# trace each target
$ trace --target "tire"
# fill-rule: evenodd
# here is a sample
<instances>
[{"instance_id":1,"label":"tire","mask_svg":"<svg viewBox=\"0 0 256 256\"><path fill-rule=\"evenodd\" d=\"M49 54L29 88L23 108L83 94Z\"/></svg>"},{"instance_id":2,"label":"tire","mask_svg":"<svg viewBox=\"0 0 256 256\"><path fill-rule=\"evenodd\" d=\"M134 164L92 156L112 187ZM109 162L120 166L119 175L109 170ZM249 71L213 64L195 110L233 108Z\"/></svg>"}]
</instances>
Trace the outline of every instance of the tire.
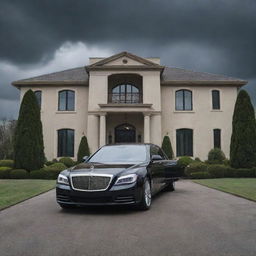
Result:
<instances>
[{"instance_id":1,"label":"tire","mask_svg":"<svg viewBox=\"0 0 256 256\"><path fill-rule=\"evenodd\" d=\"M169 191L170 192L175 191L175 182L173 181L169 183L168 183L165 189L165 191Z\"/></svg>"},{"instance_id":2,"label":"tire","mask_svg":"<svg viewBox=\"0 0 256 256\"><path fill-rule=\"evenodd\" d=\"M143 186L143 189L141 201L139 205L139 209L142 210L148 210L150 208L152 199L151 189L150 182L148 178L145 178Z\"/></svg>"},{"instance_id":3,"label":"tire","mask_svg":"<svg viewBox=\"0 0 256 256\"><path fill-rule=\"evenodd\" d=\"M73 205L65 204L59 203L60 207L63 209L71 209L76 207Z\"/></svg>"}]
</instances>

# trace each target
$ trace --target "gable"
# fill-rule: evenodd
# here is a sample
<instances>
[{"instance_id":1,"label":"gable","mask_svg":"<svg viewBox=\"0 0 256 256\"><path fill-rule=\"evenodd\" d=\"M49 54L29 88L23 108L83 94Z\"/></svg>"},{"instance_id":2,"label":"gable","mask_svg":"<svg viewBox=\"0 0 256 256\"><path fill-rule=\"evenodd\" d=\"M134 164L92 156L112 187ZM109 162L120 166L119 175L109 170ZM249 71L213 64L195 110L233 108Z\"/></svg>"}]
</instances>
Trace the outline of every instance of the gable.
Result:
<instances>
[{"instance_id":1,"label":"gable","mask_svg":"<svg viewBox=\"0 0 256 256\"><path fill-rule=\"evenodd\" d=\"M88 67L92 68L95 67L114 66L136 66L155 67L161 67L160 65L152 61L145 58L140 57L127 52L122 52L120 53L96 62L88 66Z\"/></svg>"}]
</instances>

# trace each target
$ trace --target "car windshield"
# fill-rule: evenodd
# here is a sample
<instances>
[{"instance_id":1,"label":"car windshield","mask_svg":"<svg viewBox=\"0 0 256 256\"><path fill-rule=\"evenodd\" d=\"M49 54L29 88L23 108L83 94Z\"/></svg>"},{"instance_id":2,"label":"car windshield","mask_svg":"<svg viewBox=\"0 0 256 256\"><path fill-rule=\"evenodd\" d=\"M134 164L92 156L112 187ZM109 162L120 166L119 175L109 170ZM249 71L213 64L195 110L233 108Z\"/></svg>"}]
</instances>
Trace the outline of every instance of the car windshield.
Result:
<instances>
[{"instance_id":1,"label":"car windshield","mask_svg":"<svg viewBox=\"0 0 256 256\"><path fill-rule=\"evenodd\" d=\"M142 162L146 161L147 157L146 150L146 146L144 145L116 145L112 146L107 146L103 147L97 152L89 159L89 162L110 163L133 163Z\"/></svg>"}]
</instances>

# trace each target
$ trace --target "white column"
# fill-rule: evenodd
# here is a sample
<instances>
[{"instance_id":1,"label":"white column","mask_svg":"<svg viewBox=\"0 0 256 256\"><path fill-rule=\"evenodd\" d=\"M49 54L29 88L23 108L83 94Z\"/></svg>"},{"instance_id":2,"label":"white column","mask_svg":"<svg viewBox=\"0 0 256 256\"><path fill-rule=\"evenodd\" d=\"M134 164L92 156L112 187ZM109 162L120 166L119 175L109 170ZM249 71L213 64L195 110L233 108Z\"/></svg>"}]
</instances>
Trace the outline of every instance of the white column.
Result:
<instances>
[{"instance_id":1,"label":"white column","mask_svg":"<svg viewBox=\"0 0 256 256\"><path fill-rule=\"evenodd\" d=\"M97 115L93 114L88 114L87 131L87 137L89 146L91 153L94 153L99 147L99 118Z\"/></svg>"},{"instance_id":2,"label":"white column","mask_svg":"<svg viewBox=\"0 0 256 256\"><path fill-rule=\"evenodd\" d=\"M150 135L151 140L150 142L157 145L161 146L162 138L162 125L161 114L152 114L151 119L151 125L150 129L151 133L151 137Z\"/></svg>"},{"instance_id":3,"label":"white column","mask_svg":"<svg viewBox=\"0 0 256 256\"><path fill-rule=\"evenodd\" d=\"M100 133L99 138L100 136L99 145L100 147L104 146L106 143L106 115L107 114L103 113L101 114L100 115Z\"/></svg>"},{"instance_id":4,"label":"white column","mask_svg":"<svg viewBox=\"0 0 256 256\"><path fill-rule=\"evenodd\" d=\"M150 143L150 114L146 113L144 113L144 143Z\"/></svg>"}]
</instances>

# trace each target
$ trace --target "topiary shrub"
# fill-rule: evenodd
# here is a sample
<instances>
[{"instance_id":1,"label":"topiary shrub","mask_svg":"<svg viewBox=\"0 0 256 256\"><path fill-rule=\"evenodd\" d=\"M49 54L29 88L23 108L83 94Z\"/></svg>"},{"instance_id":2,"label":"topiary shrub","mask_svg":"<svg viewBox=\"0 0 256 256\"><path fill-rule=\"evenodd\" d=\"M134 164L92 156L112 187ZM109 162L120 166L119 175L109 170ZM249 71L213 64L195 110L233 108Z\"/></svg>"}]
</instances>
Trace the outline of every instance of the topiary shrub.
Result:
<instances>
[{"instance_id":1,"label":"topiary shrub","mask_svg":"<svg viewBox=\"0 0 256 256\"><path fill-rule=\"evenodd\" d=\"M230 166L230 160L229 159L225 159L223 162L224 165L229 166Z\"/></svg>"},{"instance_id":2,"label":"topiary shrub","mask_svg":"<svg viewBox=\"0 0 256 256\"><path fill-rule=\"evenodd\" d=\"M177 163L180 168L184 168L194 161L191 157L187 156L184 156L180 157Z\"/></svg>"},{"instance_id":3,"label":"topiary shrub","mask_svg":"<svg viewBox=\"0 0 256 256\"><path fill-rule=\"evenodd\" d=\"M0 167L8 167L13 168L14 164L14 161L13 160L5 159L4 160L0 160Z\"/></svg>"},{"instance_id":4,"label":"topiary shrub","mask_svg":"<svg viewBox=\"0 0 256 256\"><path fill-rule=\"evenodd\" d=\"M29 173L26 170L22 169L13 169L15 170L11 170L9 175L11 179L27 179L29 177Z\"/></svg>"},{"instance_id":5,"label":"topiary shrub","mask_svg":"<svg viewBox=\"0 0 256 256\"><path fill-rule=\"evenodd\" d=\"M198 156L197 158L196 156L195 161L200 162L202 162L200 158Z\"/></svg>"},{"instance_id":6,"label":"topiary shrub","mask_svg":"<svg viewBox=\"0 0 256 256\"><path fill-rule=\"evenodd\" d=\"M46 172L45 177L45 179L55 179L57 178L59 173L67 168L63 163L55 163L55 164L45 167L40 170L42 170Z\"/></svg>"},{"instance_id":7,"label":"topiary shrub","mask_svg":"<svg viewBox=\"0 0 256 256\"><path fill-rule=\"evenodd\" d=\"M190 177L192 173L199 172L207 172L207 164L201 162L197 162L195 161L193 162L186 167L185 172L186 176L189 176Z\"/></svg>"},{"instance_id":8,"label":"topiary shrub","mask_svg":"<svg viewBox=\"0 0 256 256\"><path fill-rule=\"evenodd\" d=\"M15 130L14 143L14 165L16 169L25 169L29 171L36 170L43 167L45 160L43 140L42 125L40 118L40 109L37 100L33 91L30 88L24 95L21 103L17 125Z\"/></svg>"},{"instance_id":9,"label":"topiary shrub","mask_svg":"<svg viewBox=\"0 0 256 256\"><path fill-rule=\"evenodd\" d=\"M191 173L191 178L194 179L207 179L211 178L210 174L208 172L204 172L205 171L201 172L195 172Z\"/></svg>"},{"instance_id":10,"label":"topiary shrub","mask_svg":"<svg viewBox=\"0 0 256 256\"><path fill-rule=\"evenodd\" d=\"M256 130L255 111L248 94L245 90L240 90L239 94L238 94L236 102L233 116L232 127L232 132L230 148L230 163L233 168L251 168L256 166Z\"/></svg>"},{"instance_id":11,"label":"topiary shrub","mask_svg":"<svg viewBox=\"0 0 256 256\"><path fill-rule=\"evenodd\" d=\"M56 162L50 161L46 161L45 164L47 166L49 166L55 163Z\"/></svg>"},{"instance_id":12,"label":"topiary shrub","mask_svg":"<svg viewBox=\"0 0 256 256\"><path fill-rule=\"evenodd\" d=\"M90 152L88 142L86 136L83 136L81 139L79 146L78 152L77 155L77 162L79 163L83 162L83 157L88 156L90 156Z\"/></svg>"},{"instance_id":13,"label":"topiary shrub","mask_svg":"<svg viewBox=\"0 0 256 256\"><path fill-rule=\"evenodd\" d=\"M171 142L169 136L164 136L162 144L162 147L161 147L165 154L167 155L168 159L173 159L173 152Z\"/></svg>"},{"instance_id":14,"label":"topiary shrub","mask_svg":"<svg viewBox=\"0 0 256 256\"><path fill-rule=\"evenodd\" d=\"M11 169L10 167L0 167L0 179L8 179L9 177L9 176Z\"/></svg>"},{"instance_id":15,"label":"topiary shrub","mask_svg":"<svg viewBox=\"0 0 256 256\"><path fill-rule=\"evenodd\" d=\"M222 178L226 176L227 171L227 167L224 165L219 165L215 164L213 165L209 165L208 168L208 173L209 173L211 177L216 178Z\"/></svg>"},{"instance_id":16,"label":"topiary shrub","mask_svg":"<svg viewBox=\"0 0 256 256\"><path fill-rule=\"evenodd\" d=\"M211 149L208 154L208 159L207 163L212 164L223 164L224 160L226 159L225 155L222 151L222 150L218 148L213 148L215 149Z\"/></svg>"},{"instance_id":17,"label":"topiary shrub","mask_svg":"<svg viewBox=\"0 0 256 256\"><path fill-rule=\"evenodd\" d=\"M71 167L75 165L75 162L69 157L63 157L59 159L59 163L63 163L65 166L69 168L70 167Z\"/></svg>"}]
</instances>

